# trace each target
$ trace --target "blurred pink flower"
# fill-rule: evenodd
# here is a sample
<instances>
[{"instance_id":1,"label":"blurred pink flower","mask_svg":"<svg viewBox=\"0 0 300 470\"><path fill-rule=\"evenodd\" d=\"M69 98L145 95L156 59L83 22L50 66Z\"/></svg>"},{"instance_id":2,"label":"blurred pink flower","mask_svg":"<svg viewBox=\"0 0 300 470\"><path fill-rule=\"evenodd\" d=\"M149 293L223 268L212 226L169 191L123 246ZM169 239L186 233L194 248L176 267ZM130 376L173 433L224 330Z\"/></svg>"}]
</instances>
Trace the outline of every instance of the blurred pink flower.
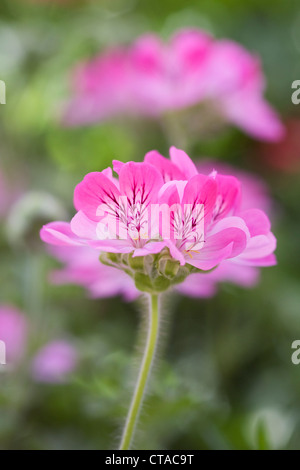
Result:
<instances>
[{"instance_id":1,"label":"blurred pink flower","mask_svg":"<svg viewBox=\"0 0 300 470\"><path fill-rule=\"evenodd\" d=\"M137 298L139 293L135 287L133 279L124 272L113 267L103 265L99 260L99 252L89 247L79 247L53 246L50 251L55 257L65 265L63 269L52 271L50 279L54 284L64 284L69 283L84 286L87 290L92 298L103 298L121 295L126 301L131 301Z\"/></svg>"},{"instance_id":2,"label":"blurred pink flower","mask_svg":"<svg viewBox=\"0 0 300 470\"><path fill-rule=\"evenodd\" d=\"M82 125L107 119L120 114L140 115L157 117L165 113L190 107L203 103L209 103L211 110L223 120L230 122L258 139L274 141L280 139L283 134L283 127L276 113L265 100L263 96L265 86L265 82L259 59L251 54L241 46L229 40L216 40L202 30L184 30L175 34L168 44L163 44L156 35L147 35L138 39L130 46L111 49L88 63L81 64L73 74L73 96L65 108L64 120L67 125Z\"/></svg>"},{"instance_id":3,"label":"blurred pink flower","mask_svg":"<svg viewBox=\"0 0 300 470\"><path fill-rule=\"evenodd\" d=\"M260 276L260 272L258 268L235 264L229 260L226 260L211 272L206 274L198 273L192 274L181 284L175 287L181 294L192 297L199 298L208 298L214 296L217 292L219 284L226 282L238 285L245 288L249 288L255 286L259 280Z\"/></svg>"},{"instance_id":4,"label":"blurred pink flower","mask_svg":"<svg viewBox=\"0 0 300 470\"><path fill-rule=\"evenodd\" d=\"M26 350L28 325L26 317L19 311L15 308L10 306L0 305L0 340L4 342L6 347L6 360L8 365L13 365L21 360Z\"/></svg>"},{"instance_id":5,"label":"blurred pink flower","mask_svg":"<svg viewBox=\"0 0 300 470\"><path fill-rule=\"evenodd\" d=\"M33 378L38 381L51 382L60 382L64 380L68 374L74 370L77 360L77 354L75 348L66 341L53 341L42 348L37 354L33 360L31 365ZM12 306L0 305L0 341L3 341L5 345L5 359L8 366L15 366L23 359L28 358L27 344L28 340L28 321L24 314Z\"/></svg>"},{"instance_id":6,"label":"blurred pink flower","mask_svg":"<svg viewBox=\"0 0 300 470\"><path fill-rule=\"evenodd\" d=\"M68 375L74 371L77 363L77 353L75 348L68 342L64 340L59 341L54 341L45 345L36 355L32 363L32 375L35 380L39 382L54 383L60 383L65 381Z\"/></svg>"}]
</instances>

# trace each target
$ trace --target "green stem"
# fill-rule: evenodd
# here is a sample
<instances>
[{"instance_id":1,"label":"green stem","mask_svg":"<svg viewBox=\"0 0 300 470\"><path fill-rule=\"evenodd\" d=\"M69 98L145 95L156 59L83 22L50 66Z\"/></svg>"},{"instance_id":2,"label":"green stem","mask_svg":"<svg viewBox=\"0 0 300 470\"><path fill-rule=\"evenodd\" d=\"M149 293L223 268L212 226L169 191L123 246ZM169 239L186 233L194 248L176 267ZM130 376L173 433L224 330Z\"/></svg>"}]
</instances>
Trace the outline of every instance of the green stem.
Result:
<instances>
[{"instance_id":1,"label":"green stem","mask_svg":"<svg viewBox=\"0 0 300 470\"><path fill-rule=\"evenodd\" d=\"M134 393L126 421L121 443L120 450L128 450L130 447L144 397L147 384L150 374L154 358L159 336L159 320L158 295L151 295L151 307L148 313L148 335L144 354Z\"/></svg>"}]
</instances>

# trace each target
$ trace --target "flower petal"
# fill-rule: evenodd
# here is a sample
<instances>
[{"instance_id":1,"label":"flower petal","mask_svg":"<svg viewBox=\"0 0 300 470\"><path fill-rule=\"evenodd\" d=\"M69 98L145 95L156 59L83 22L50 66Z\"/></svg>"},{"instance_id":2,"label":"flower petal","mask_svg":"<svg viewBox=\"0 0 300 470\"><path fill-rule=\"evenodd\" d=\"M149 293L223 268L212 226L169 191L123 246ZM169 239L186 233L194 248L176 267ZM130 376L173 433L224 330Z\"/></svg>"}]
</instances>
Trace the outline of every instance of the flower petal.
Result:
<instances>
[{"instance_id":1,"label":"flower petal","mask_svg":"<svg viewBox=\"0 0 300 470\"><path fill-rule=\"evenodd\" d=\"M247 246L240 258L243 259L243 262L253 264L253 260L258 260L256 259L264 258L270 255L275 251L277 242L275 236L271 232L266 235L258 235L252 238L248 241Z\"/></svg>"},{"instance_id":2,"label":"flower petal","mask_svg":"<svg viewBox=\"0 0 300 470\"><path fill-rule=\"evenodd\" d=\"M256 138L267 141L278 141L283 138L285 131L284 127L277 114L266 101L264 101L262 97L254 96L253 93L239 93L223 101L223 108L226 115L233 123L242 128L251 135Z\"/></svg>"},{"instance_id":3,"label":"flower petal","mask_svg":"<svg viewBox=\"0 0 300 470\"><path fill-rule=\"evenodd\" d=\"M73 233L79 237L82 238L93 240L97 239L97 222L94 221L90 219L85 215L83 211L79 211L73 218L70 223L70 227Z\"/></svg>"},{"instance_id":4,"label":"flower petal","mask_svg":"<svg viewBox=\"0 0 300 470\"><path fill-rule=\"evenodd\" d=\"M178 166L154 150L147 153L144 160L145 162L152 165L159 171L163 178L165 183L174 180L182 180L186 179L183 171L178 168Z\"/></svg>"},{"instance_id":5,"label":"flower petal","mask_svg":"<svg viewBox=\"0 0 300 470\"><path fill-rule=\"evenodd\" d=\"M205 241L204 246L197 254L196 252L192 253L192 258L189 263L201 269L206 270L211 269L216 266L225 259L234 258L244 251L247 245L247 241L249 238L249 234L246 226L242 219L235 217L228 217L230 218L223 219L214 226L214 233L209 234L208 238Z\"/></svg>"},{"instance_id":6,"label":"flower petal","mask_svg":"<svg viewBox=\"0 0 300 470\"><path fill-rule=\"evenodd\" d=\"M170 153L171 161L184 175L185 179L189 179L198 174L198 172L195 165L188 155L182 150L176 148L176 147L172 146L170 149Z\"/></svg>"},{"instance_id":7,"label":"flower petal","mask_svg":"<svg viewBox=\"0 0 300 470\"><path fill-rule=\"evenodd\" d=\"M120 197L120 192L114 183L104 174L100 172L94 172L86 175L82 182L76 186L74 194L74 202L75 208L79 211L83 211L88 218L95 221L99 221L101 217L99 214L99 208L105 206L105 210L112 215L117 213L119 209Z\"/></svg>"},{"instance_id":8,"label":"flower petal","mask_svg":"<svg viewBox=\"0 0 300 470\"><path fill-rule=\"evenodd\" d=\"M41 239L45 242L53 245L64 246L79 246L84 244L84 241L80 239L77 235L72 232L71 228L69 223L65 222L53 222L46 225L41 229L40 233Z\"/></svg>"},{"instance_id":9,"label":"flower petal","mask_svg":"<svg viewBox=\"0 0 300 470\"><path fill-rule=\"evenodd\" d=\"M217 182L213 178L200 174L195 175L188 182L185 188L184 193L182 200L182 205L189 205L193 208L197 205L204 205L204 223L206 227L211 220L216 201L217 193Z\"/></svg>"},{"instance_id":10,"label":"flower petal","mask_svg":"<svg viewBox=\"0 0 300 470\"><path fill-rule=\"evenodd\" d=\"M250 209L239 214L239 216L243 218L250 232L251 237L259 235L268 234L271 229L271 224L269 219L266 214L262 211L258 209Z\"/></svg>"},{"instance_id":11,"label":"flower petal","mask_svg":"<svg viewBox=\"0 0 300 470\"><path fill-rule=\"evenodd\" d=\"M151 254L156 254L161 252L163 248L167 247L165 242L150 242L143 246L143 248L139 248L135 249L133 256L134 257L141 256L145 256Z\"/></svg>"},{"instance_id":12,"label":"flower petal","mask_svg":"<svg viewBox=\"0 0 300 470\"><path fill-rule=\"evenodd\" d=\"M213 213L213 217L214 221L222 217L225 217L227 214L235 209L240 201L241 192L240 185L239 181L233 176L222 175L217 173L214 177L215 177L218 187L218 194L216 200L216 204Z\"/></svg>"},{"instance_id":13,"label":"flower petal","mask_svg":"<svg viewBox=\"0 0 300 470\"><path fill-rule=\"evenodd\" d=\"M145 163L128 162L121 169L119 177L120 185L120 191L122 195L126 195L126 196L130 205L139 204L147 207L151 203L156 203L158 200L158 193L163 184L162 176L159 173L153 166Z\"/></svg>"}]
</instances>

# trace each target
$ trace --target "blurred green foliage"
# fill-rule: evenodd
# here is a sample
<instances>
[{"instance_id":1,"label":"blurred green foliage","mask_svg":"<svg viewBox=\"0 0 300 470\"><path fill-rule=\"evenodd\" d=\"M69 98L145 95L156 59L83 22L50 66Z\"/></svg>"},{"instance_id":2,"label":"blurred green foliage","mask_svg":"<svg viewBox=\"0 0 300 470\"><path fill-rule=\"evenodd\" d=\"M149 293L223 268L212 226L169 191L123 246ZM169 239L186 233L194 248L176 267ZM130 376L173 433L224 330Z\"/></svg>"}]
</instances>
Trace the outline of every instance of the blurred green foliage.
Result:
<instances>
[{"instance_id":1,"label":"blurred green foliage","mask_svg":"<svg viewBox=\"0 0 300 470\"><path fill-rule=\"evenodd\" d=\"M62 128L58 119L60 101L67 96L69 71L76 62L118 42L128 42L140 34L153 30L166 38L177 28L192 26L204 27L219 37L230 37L261 55L267 78L269 99L286 117L300 113L291 103L291 82L300 78L300 10L298 1L210 0L184 2L173 0L144 2L136 0L71 1L63 5L58 1L2 0L0 7L0 78L7 83L7 104L0 107L0 164L11 177L11 186L29 190L42 190L54 195L71 217L73 189L86 172L106 168L113 158L141 160L145 152L155 147L165 154L170 144L162 129L153 122L126 123L118 122L78 129ZM263 270L261 284L251 291L224 284L215 298L201 301L178 297L166 298L165 339L136 437L135 448L152 449L300 449L300 368L291 363L291 343L300 337L299 240L300 235L299 174L283 175L270 169L259 159L257 144L232 128L221 134L192 144L189 150L192 157L206 156L222 159L258 173L267 179L275 201L274 230L278 240L278 267ZM38 228L43 222L37 219L32 244L19 246L13 245L3 223L0 235L0 303L16 304L28 316L31 327L28 354L18 371L0 375L0 449L109 449L116 445L129 401L135 370L131 365L138 330L140 305L122 303L121 299L89 300L82 288L72 286L56 287L48 283L48 273L56 264L47 254L39 239ZM37 385L29 377L29 360L40 345L55 337L72 337L79 351L80 365L66 385Z\"/></svg>"}]
</instances>

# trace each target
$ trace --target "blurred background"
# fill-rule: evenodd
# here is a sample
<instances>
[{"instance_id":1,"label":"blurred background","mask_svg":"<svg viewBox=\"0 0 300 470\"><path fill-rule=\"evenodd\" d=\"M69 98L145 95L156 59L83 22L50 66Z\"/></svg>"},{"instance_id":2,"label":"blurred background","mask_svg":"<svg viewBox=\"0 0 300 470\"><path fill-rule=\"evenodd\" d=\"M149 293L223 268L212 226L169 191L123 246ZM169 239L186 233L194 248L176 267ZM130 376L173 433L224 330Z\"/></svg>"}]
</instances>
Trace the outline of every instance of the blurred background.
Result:
<instances>
[{"instance_id":1,"label":"blurred background","mask_svg":"<svg viewBox=\"0 0 300 470\"><path fill-rule=\"evenodd\" d=\"M80 60L90 58L111 45L129 43L141 34L153 31L166 40L177 29L188 27L204 28L218 38L231 38L260 55L267 81L267 99L280 113L288 129L285 140L277 144L260 143L231 126L216 134L202 135L190 142L188 151L192 159L211 158L257 175L266 182L272 197L271 217L278 242L278 266L262 270L260 284L249 290L227 283L220 285L217 294L209 299L193 299L175 294L166 299L165 339L135 440L135 449L300 449L300 367L291 363L292 342L300 338L299 238L300 234L300 108L291 103L291 83L300 78L300 9L298 1L222 0L189 1L85 0L2 0L0 8L0 79L6 82L6 105L0 105L0 309L14 311L15 332L21 330L15 354L20 356L13 366L0 366L0 449L112 449L117 445L132 390L132 381L136 372L132 365L139 328L140 302L125 302L122 298L90 299L86 291L77 285L55 286L48 281L51 271L59 266L38 237L42 224L54 220L68 220L75 214L72 202L74 188L87 172L103 170L114 159L140 161L147 151L155 148L167 156L170 145L174 143L156 122L144 120L134 123L118 120L76 128L62 127L59 121L60 104L69 94L70 71ZM61 375L54 369L61 366Z\"/></svg>"}]
</instances>

